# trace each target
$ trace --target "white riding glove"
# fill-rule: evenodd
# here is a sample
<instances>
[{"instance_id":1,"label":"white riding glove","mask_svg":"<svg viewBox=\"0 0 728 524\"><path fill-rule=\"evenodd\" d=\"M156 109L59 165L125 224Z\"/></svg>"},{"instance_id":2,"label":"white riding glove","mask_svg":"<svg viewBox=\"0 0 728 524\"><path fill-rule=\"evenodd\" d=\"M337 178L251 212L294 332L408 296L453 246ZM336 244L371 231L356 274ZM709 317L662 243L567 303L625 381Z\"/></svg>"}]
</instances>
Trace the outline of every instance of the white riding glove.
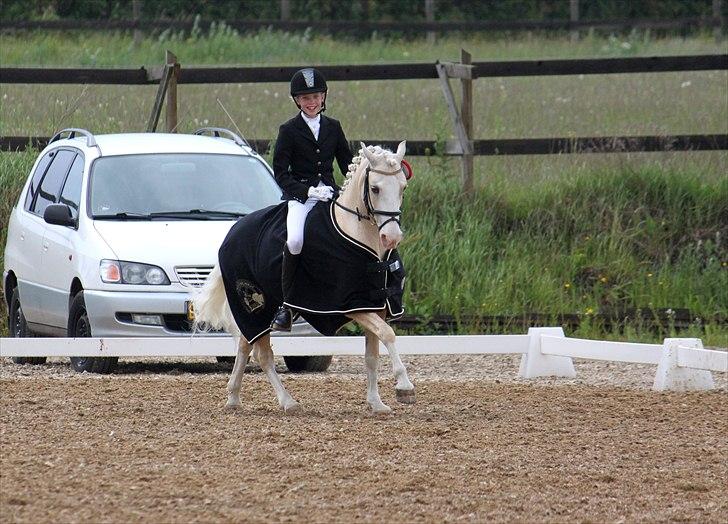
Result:
<instances>
[{"instance_id":1,"label":"white riding glove","mask_svg":"<svg viewBox=\"0 0 728 524\"><path fill-rule=\"evenodd\" d=\"M326 201L330 200L333 196L334 192L332 186L321 186L319 187L309 187L308 192L308 197L316 199L320 201Z\"/></svg>"}]
</instances>

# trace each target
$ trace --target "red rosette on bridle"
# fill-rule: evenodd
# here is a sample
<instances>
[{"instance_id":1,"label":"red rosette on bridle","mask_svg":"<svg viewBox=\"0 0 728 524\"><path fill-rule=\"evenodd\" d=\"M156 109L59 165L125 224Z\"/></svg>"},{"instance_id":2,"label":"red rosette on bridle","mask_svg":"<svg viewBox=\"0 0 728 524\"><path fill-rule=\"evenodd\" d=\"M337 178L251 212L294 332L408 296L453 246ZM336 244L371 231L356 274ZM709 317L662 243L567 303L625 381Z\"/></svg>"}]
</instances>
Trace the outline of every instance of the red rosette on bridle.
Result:
<instances>
[{"instance_id":1,"label":"red rosette on bridle","mask_svg":"<svg viewBox=\"0 0 728 524\"><path fill-rule=\"evenodd\" d=\"M408 162L402 159L401 163L402 169L405 175L407 181L408 180L409 181L413 176L413 172L412 168Z\"/></svg>"}]
</instances>

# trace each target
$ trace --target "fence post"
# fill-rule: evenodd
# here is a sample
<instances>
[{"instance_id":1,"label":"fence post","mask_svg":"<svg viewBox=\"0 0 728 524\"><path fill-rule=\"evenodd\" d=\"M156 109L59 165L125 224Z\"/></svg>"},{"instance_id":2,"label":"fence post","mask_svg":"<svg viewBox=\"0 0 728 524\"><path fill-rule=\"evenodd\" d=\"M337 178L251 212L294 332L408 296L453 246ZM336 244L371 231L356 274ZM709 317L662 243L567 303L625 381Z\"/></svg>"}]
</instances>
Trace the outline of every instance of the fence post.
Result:
<instances>
[{"instance_id":1,"label":"fence post","mask_svg":"<svg viewBox=\"0 0 728 524\"><path fill-rule=\"evenodd\" d=\"M723 32L722 0L712 0L712 6L713 32L716 43L722 42Z\"/></svg>"},{"instance_id":2,"label":"fence post","mask_svg":"<svg viewBox=\"0 0 728 524\"><path fill-rule=\"evenodd\" d=\"M370 0L361 0L361 19L368 22L370 21Z\"/></svg>"},{"instance_id":3,"label":"fence post","mask_svg":"<svg viewBox=\"0 0 728 524\"><path fill-rule=\"evenodd\" d=\"M426 21L431 23L434 22L435 4L435 0L425 0L425 7ZM436 35L435 31L427 30L427 43L431 45L435 45Z\"/></svg>"},{"instance_id":4,"label":"fence post","mask_svg":"<svg viewBox=\"0 0 728 524\"><path fill-rule=\"evenodd\" d=\"M570 0L570 23L578 22L579 18L579 0ZM572 25L570 36L571 42L575 42L579 40L579 30Z\"/></svg>"},{"instance_id":5,"label":"fence post","mask_svg":"<svg viewBox=\"0 0 728 524\"><path fill-rule=\"evenodd\" d=\"M461 81L462 90L461 115L467 139L469 142L473 140L473 83L472 76L469 78L462 78ZM464 151L462 159L462 182L463 190L466 195L472 194L473 190L473 173L474 161L472 147L469 151ZM472 64L471 54L465 50L461 48L461 64L468 66Z\"/></svg>"},{"instance_id":6,"label":"fence post","mask_svg":"<svg viewBox=\"0 0 728 524\"><path fill-rule=\"evenodd\" d=\"M464 159L467 155L473 156L473 144L465 128L461 114L462 108L458 109L449 80L450 77L465 79L472 79L472 66L468 65L453 63L441 63L438 61L435 65L443 92L445 100L453 125L457 139L454 144L446 143L446 153L458 155ZM470 196L472 187L472 180L470 180L470 186L462 188L465 196Z\"/></svg>"},{"instance_id":7,"label":"fence post","mask_svg":"<svg viewBox=\"0 0 728 524\"><path fill-rule=\"evenodd\" d=\"M177 99L177 79L179 75L180 67L175 54L168 50L165 52L165 61L167 66L171 68L171 72L167 89L166 120L166 124L167 132L172 133L176 132L178 124Z\"/></svg>"},{"instance_id":8,"label":"fence post","mask_svg":"<svg viewBox=\"0 0 728 524\"><path fill-rule=\"evenodd\" d=\"M289 21L291 12L290 7L290 0L280 0L281 17L281 21Z\"/></svg>"},{"instance_id":9,"label":"fence post","mask_svg":"<svg viewBox=\"0 0 728 524\"><path fill-rule=\"evenodd\" d=\"M142 38L142 33L138 26L141 16L142 0L132 0L132 16L134 23L138 25L134 28L133 35L133 48L137 50L140 46Z\"/></svg>"},{"instance_id":10,"label":"fence post","mask_svg":"<svg viewBox=\"0 0 728 524\"><path fill-rule=\"evenodd\" d=\"M170 80L172 71L172 66L168 65L163 66L159 86L156 94L155 99L146 130L148 132L156 132L156 130L161 112L162 106Z\"/></svg>"}]
</instances>

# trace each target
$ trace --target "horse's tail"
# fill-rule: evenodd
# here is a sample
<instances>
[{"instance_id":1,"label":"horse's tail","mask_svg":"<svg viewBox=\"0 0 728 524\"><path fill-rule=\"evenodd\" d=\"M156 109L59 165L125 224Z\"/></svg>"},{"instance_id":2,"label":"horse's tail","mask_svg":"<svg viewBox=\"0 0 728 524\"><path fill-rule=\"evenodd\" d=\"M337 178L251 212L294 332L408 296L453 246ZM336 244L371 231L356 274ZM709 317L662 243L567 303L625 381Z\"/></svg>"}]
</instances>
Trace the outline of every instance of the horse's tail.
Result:
<instances>
[{"instance_id":1,"label":"horse's tail","mask_svg":"<svg viewBox=\"0 0 728 524\"><path fill-rule=\"evenodd\" d=\"M209 331L222 329L234 336L240 336L240 331L235 321L229 306L219 265L216 265L202 288L194 294L192 300L195 317L193 331Z\"/></svg>"}]
</instances>

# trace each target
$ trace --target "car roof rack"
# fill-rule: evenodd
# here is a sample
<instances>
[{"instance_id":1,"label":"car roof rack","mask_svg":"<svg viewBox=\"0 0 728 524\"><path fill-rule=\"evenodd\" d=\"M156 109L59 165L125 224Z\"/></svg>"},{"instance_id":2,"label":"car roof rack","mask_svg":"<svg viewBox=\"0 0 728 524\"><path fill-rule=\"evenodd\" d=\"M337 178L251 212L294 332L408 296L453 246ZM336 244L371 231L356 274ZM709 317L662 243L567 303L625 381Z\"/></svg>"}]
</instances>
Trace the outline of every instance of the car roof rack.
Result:
<instances>
[{"instance_id":1,"label":"car roof rack","mask_svg":"<svg viewBox=\"0 0 728 524\"><path fill-rule=\"evenodd\" d=\"M194 131L193 135L204 135L210 133L215 137L220 137L224 135L228 138L232 139L237 145L242 146L244 145L252 149L252 146L243 138L229 130L225 128L213 127L204 127L206 128L201 128Z\"/></svg>"},{"instance_id":2,"label":"car roof rack","mask_svg":"<svg viewBox=\"0 0 728 524\"><path fill-rule=\"evenodd\" d=\"M57 133L50 139L49 144L62 139L62 135L65 133L70 133L66 138L71 139L75 138L76 134L80 134L85 136L87 140L87 147L96 147L97 145L94 135L90 132L84 129L76 128L67 128L62 130Z\"/></svg>"}]
</instances>

